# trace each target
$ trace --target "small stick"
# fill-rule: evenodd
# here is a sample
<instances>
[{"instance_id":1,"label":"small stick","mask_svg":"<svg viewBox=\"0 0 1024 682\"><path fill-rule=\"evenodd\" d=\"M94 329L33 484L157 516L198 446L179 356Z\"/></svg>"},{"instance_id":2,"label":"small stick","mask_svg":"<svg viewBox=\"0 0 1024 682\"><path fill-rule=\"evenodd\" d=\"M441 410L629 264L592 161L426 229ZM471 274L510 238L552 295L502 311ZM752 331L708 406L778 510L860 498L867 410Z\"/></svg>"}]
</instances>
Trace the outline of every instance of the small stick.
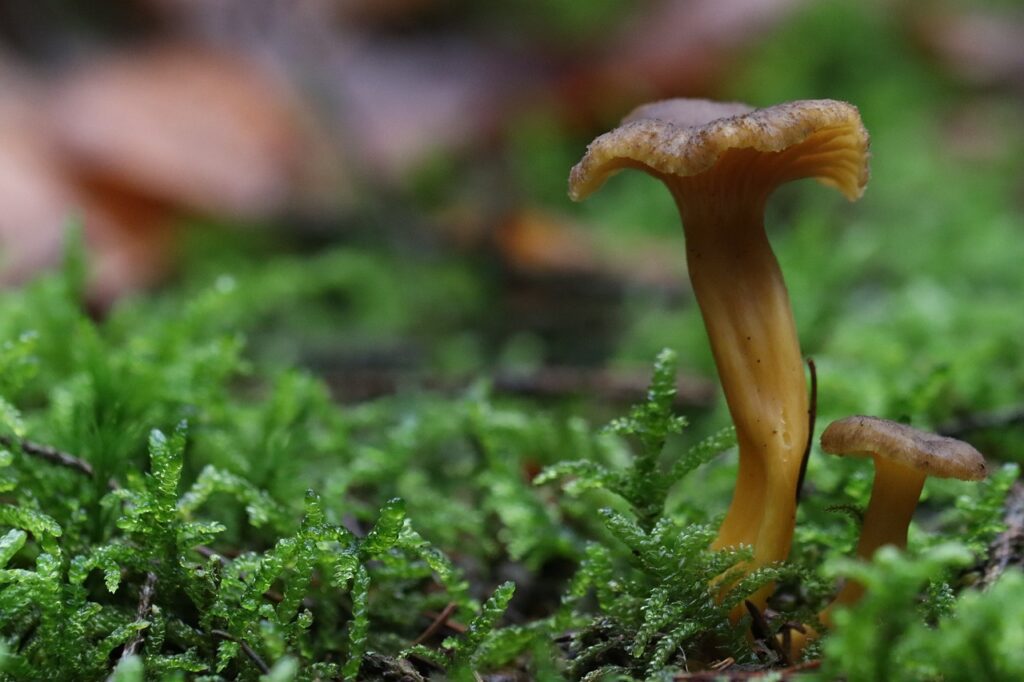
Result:
<instances>
[{"instance_id":1,"label":"small stick","mask_svg":"<svg viewBox=\"0 0 1024 682\"><path fill-rule=\"evenodd\" d=\"M784 664L788 666L792 664L792 661L787 650L785 650L773 634L769 625L763 614L754 603L749 600L745 600L744 603L752 619L751 628L752 634L756 639L764 642L768 648L776 653Z\"/></svg>"},{"instance_id":2,"label":"small stick","mask_svg":"<svg viewBox=\"0 0 1024 682\"><path fill-rule=\"evenodd\" d=\"M807 363L810 375L810 396L808 414L809 425L808 432L808 436L801 464L796 491L796 499L798 504L802 496L802 492L810 453L813 445L814 431L816 421L817 403L817 381L816 366L812 358L807 358Z\"/></svg>"},{"instance_id":3,"label":"small stick","mask_svg":"<svg viewBox=\"0 0 1024 682\"><path fill-rule=\"evenodd\" d=\"M463 634L467 631L467 626L457 621L453 620L449 617L444 621L443 625L453 631L459 634ZM425 616L438 618L442 615L434 612L428 611L424 613Z\"/></svg>"},{"instance_id":4,"label":"small stick","mask_svg":"<svg viewBox=\"0 0 1024 682\"><path fill-rule=\"evenodd\" d=\"M13 439L7 436L0 436L0 446L18 448L23 453L79 472L89 477L94 477L94 470L91 464L83 459L49 446L27 440ZM116 490L120 487L117 481L112 478L107 483L109 489Z\"/></svg>"},{"instance_id":5,"label":"small stick","mask_svg":"<svg viewBox=\"0 0 1024 682\"><path fill-rule=\"evenodd\" d=\"M14 439L8 436L0 436L0 445L10 448L18 448L24 453L55 464L78 471L83 474L90 477L94 475L93 467L86 461L50 446L44 445L27 440Z\"/></svg>"},{"instance_id":6,"label":"small stick","mask_svg":"<svg viewBox=\"0 0 1024 682\"><path fill-rule=\"evenodd\" d=\"M204 545L199 545L192 548L196 553L207 559L215 558L222 564L226 565L231 562L224 556L210 548Z\"/></svg>"},{"instance_id":7,"label":"small stick","mask_svg":"<svg viewBox=\"0 0 1024 682\"><path fill-rule=\"evenodd\" d=\"M270 668L257 652L250 647L245 641L235 637L226 631L217 629L209 631L215 636L235 642L239 644L244 652L263 674L270 674Z\"/></svg>"},{"instance_id":8,"label":"small stick","mask_svg":"<svg viewBox=\"0 0 1024 682\"><path fill-rule=\"evenodd\" d=\"M789 621L781 626L782 641L781 646L783 651L788 652L786 653L792 652L792 631L796 631L802 634L807 634L807 630L801 622Z\"/></svg>"},{"instance_id":9,"label":"small stick","mask_svg":"<svg viewBox=\"0 0 1024 682\"><path fill-rule=\"evenodd\" d=\"M151 571L146 574L146 579L140 592L140 597L135 620L140 621L145 620L149 617L155 592L157 577L155 573ZM122 652L120 659L122 661L135 654L141 646L144 640L144 636L145 630L138 632L133 639L126 644Z\"/></svg>"},{"instance_id":10,"label":"small stick","mask_svg":"<svg viewBox=\"0 0 1024 682\"><path fill-rule=\"evenodd\" d=\"M413 645L421 644L437 633L440 629L446 625L448 620L454 613L457 608L456 603L450 602L445 607L436 617L430 625L413 641Z\"/></svg>"}]
</instances>

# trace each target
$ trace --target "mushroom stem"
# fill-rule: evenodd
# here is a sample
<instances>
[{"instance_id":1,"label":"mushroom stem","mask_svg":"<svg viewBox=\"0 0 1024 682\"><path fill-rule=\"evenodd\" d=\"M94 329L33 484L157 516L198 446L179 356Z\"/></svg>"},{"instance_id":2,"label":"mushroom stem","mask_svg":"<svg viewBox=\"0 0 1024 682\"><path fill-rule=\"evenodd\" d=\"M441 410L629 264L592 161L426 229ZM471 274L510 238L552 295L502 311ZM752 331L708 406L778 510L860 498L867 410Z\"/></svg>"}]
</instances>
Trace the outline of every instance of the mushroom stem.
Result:
<instances>
[{"instance_id":1,"label":"mushroom stem","mask_svg":"<svg viewBox=\"0 0 1024 682\"><path fill-rule=\"evenodd\" d=\"M879 547L890 544L902 549L906 547L907 531L917 505L926 477L924 472L887 459L874 457L875 475L870 502L866 511L857 551L857 556L868 561Z\"/></svg>"},{"instance_id":2,"label":"mushroom stem","mask_svg":"<svg viewBox=\"0 0 1024 682\"><path fill-rule=\"evenodd\" d=\"M861 533L856 552L858 558L869 561L877 550L884 545L892 545L901 549L906 548L908 528L916 509L926 476L924 472L881 457L874 456L875 475L870 501L864 517ZM864 586L855 580L848 580L835 598L821 614L822 622L831 625L831 612L837 606L855 604L863 594Z\"/></svg>"},{"instance_id":3,"label":"mushroom stem","mask_svg":"<svg viewBox=\"0 0 1024 682\"><path fill-rule=\"evenodd\" d=\"M878 549L886 545L892 545L902 549L906 547L908 529L918 502L926 477L926 473L874 455L875 474L870 501L864 516L861 533L856 550L857 557L868 562ZM850 606L858 602L865 592L864 584L852 579L848 579L835 597L818 615L818 620L829 628L833 627L832 614L837 607ZM810 641L818 638L820 633L816 628L805 625L805 633L791 632L790 655L795 661Z\"/></svg>"},{"instance_id":4,"label":"mushroom stem","mask_svg":"<svg viewBox=\"0 0 1024 682\"><path fill-rule=\"evenodd\" d=\"M736 427L739 450L739 473L734 497L713 548L752 545L756 551L750 570L786 558L790 549L795 518L795 495L807 432L808 403L803 364L786 286L763 226L763 210L770 188L742 184L739 192L733 187L734 200L722 198L722 180L713 172L701 178L663 178L672 190L683 220L690 278L703 316L728 407ZM753 600L762 608L766 593Z\"/></svg>"}]
</instances>

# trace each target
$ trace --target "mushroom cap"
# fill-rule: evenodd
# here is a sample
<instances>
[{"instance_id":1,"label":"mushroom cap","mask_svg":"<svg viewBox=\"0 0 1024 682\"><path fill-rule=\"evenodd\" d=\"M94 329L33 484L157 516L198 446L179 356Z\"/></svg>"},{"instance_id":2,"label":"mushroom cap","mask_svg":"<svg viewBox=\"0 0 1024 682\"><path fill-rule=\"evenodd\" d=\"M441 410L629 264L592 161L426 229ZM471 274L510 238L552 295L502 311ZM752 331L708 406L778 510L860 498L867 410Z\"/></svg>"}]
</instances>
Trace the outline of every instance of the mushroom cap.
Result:
<instances>
[{"instance_id":1,"label":"mushroom cap","mask_svg":"<svg viewBox=\"0 0 1024 682\"><path fill-rule=\"evenodd\" d=\"M878 456L917 470L931 476L969 480L981 480L987 476L987 467L983 455L972 446L962 441L919 430L901 423L870 416L852 416L831 423L821 435L821 447L827 453L844 456Z\"/></svg>"},{"instance_id":2,"label":"mushroom cap","mask_svg":"<svg viewBox=\"0 0 1024 682\"><path fill-rule=\"evenodd\" d=\"M620 126L598 137L590 144L584 157L570 172L569 196L577 202L595 191L614 173L624 168L639 168L659 175L685 177L699 175L713 167L728 150L748 149L773 155L778 164L768 164L765 170L777 184L800 177L813 177L836 188L851 200L859 198L868 180L869 138L856 107L848 103L834 100L801 100L759 109L741 103L679 98L641 105L624 118Z\"/></svg>"}]
</instances>

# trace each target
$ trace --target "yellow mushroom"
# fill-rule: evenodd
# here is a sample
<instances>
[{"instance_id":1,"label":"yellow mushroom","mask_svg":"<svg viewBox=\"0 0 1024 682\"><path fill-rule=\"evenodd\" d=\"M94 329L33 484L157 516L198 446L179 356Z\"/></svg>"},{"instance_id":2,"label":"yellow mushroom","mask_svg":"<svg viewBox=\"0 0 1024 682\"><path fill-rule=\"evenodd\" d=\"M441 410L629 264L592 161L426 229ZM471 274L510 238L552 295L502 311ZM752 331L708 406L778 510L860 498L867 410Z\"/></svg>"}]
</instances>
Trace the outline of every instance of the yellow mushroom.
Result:
<instances>
[{"instance_id":1,"label":"yellow mushroom","mask_svg":"<svg viewBox=\"0 0 1024 682\"><path fill-rule=\"evenodd\" d=\"M875 474L870 501L865 514L856 553L859 558L869 561L877 549L886 544L905 549L908 528L927 476L968 480L982 480L988 475L984 455L965 442L916 429L900 423L875 417L853 416L831 423L821 435L822 449L827 453L843 456L869 456L874 460ZM828 623L828 614L834 606L855 603L863 593L863 585L849 580L826 611L824 622Z\"/></svg>"},{"instance_id":2,"label":"yellow mushroom","mask_svg":"<svg viewBox=\"0 0 1024 682\"><path fill-rule=\"evenodd\" d=\"M797 101L757 110L739 103L676 99L641 106L626 117L619 127L595 139L570 175L569 194L579 201L598 189L609 176L626 167L642 170L665 182L675 200L682 217L690 279L705 323L722 386L737 432L739 451L738 479L733 499L713 548L753 545L755 557L748 570L787 558L792 539L800 465L808 438L808 400L802 359L785 283L765 233L763 217L766 200L779 184L809 176L835 188L852 201L861 195L868 179L868 135L854 106L834 100ZM762 591L753 601L762 607L768 592Z\"/></svg>"},{"instance_id":3,"label":"yellow mushroom","mask_svg":"<svg viewBox=\"0 0 1024 682\"><path fill-rule=\"evenodd\" d=\"M821 435L821 445L824 452L835 455L871 457L874 462L875 474L869 505L865 513L856 552L859 559L870 560L878 549L886 544L905 549L908 529L919 499L926 477L955 478L963 480L981 480L987 476L987 466L982 454L965 442L920 430L897 422L870 416L852 416L831 423ZM832 602L819 615L819 620L830 627L832 612L836 607L852 605L862 597L865 588L858 581L848 580ZM795 658L808 640L818 637L816 629L808 628L805 634L794 633L790 647Z\"/></svg>"}]
</instances>

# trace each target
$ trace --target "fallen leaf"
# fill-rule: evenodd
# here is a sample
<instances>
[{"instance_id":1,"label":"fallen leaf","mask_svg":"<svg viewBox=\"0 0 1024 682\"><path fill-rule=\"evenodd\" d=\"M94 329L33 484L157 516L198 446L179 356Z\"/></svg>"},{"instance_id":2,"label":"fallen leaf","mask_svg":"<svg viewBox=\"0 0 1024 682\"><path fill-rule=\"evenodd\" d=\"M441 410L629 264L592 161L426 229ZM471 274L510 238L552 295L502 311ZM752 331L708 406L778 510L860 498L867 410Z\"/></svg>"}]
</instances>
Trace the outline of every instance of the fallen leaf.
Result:
<instances>
[{"instance_id":1,"label":"fallen leaf","mask_svg":"<svg viewBox=\"0 0 1024 682\"><path fill-rule=\"evenodd\" d=\"M90 260L89 295L93 302L105 305L124 292L152 284L165 272L172 221L165 209L131 195L119 196L111 191L84 184L68 168L37 113L46 101L42 85L7 71L0 79L0 149L5 150L0 156L0 224L0 281L11 284L24 281L41 270L58 264L63 252L66 230L74 223L81 223Z\"/></svg>"},{"instance_id":2,"label":"fallen leaf","mask_svg":"<svg viewBox=\"0 0 1024 682\"><path fill-rule=\"evenodd\" d=\"M688 290L682 240L638 236L631 239L628 251L619 249L612 253L610 247L595 238L592 230L565 217L535 209L524 208L514 212L498 225L495 234L495 245L505 265L513 271L529 275L598 275L631 286L647 287L678 295Z\"/></svg>"},{"instance_id":3,"label":"fallen leaf","mask_svg":"<svg viewBox=\"0 0 1024 682\"><path fill-rule=\"evenodd\" d=\"M63 229L74 206L79 203L77 192L63 173L58 161L32 112L37 104L33 91L24 87L15 87L7 80L3 85L0 101L0 191L0 250L1 255L0 278L5 282L20 282L41 268L54 264L59 256Z\"/></svg>"},{"instance_id":4,"label":"fallen leaf","mask_svg":"<svg viewBox=\"0 0 1024 682\"><path fill-rule=\"evenodd\" d=\"M123 54L79 66L75 73L57 85L46 106L52 133L58 151L75 173L108 186L120 186L173 207L214 214L248 218L263 217L285 206L295 189L303 146L290 92L261 69L240 57L182 45L138 53Z\"/></svg>"}]
</instances>

